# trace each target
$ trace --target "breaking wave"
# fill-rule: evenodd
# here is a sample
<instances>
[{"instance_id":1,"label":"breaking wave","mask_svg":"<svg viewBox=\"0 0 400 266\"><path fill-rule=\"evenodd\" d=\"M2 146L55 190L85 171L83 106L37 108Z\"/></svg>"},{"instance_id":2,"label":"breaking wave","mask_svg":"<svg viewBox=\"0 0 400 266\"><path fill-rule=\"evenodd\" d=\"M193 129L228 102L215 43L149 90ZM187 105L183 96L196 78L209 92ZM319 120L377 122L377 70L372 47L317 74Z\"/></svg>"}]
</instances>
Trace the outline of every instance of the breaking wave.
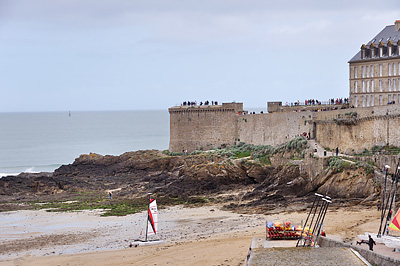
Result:
<instances>
[{"instance_id":1,"label":"breaking wave","mask_svg":"<svg viewBox=\"0 0 400 266\"><path fill-rule=\"evenodd\" d=\"M53 172L53 171L61 166L61 164L53 164L51 165L30 166L26 166L6 167L0 167L0 178L6 176L16 176L22 173L32 173L49 172Z\"/></svg>"}]
</instances>

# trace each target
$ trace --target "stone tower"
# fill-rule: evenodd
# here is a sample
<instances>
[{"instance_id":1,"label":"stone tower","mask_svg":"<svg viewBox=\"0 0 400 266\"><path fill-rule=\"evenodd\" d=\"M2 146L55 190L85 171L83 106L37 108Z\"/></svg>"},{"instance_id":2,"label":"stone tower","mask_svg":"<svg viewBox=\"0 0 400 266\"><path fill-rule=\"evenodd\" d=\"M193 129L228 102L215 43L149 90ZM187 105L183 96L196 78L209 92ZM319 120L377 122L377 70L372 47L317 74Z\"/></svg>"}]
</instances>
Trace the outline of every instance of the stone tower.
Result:
<instances>
[{"instance_id":1,"label":"stone tower","mask_svg":"<svg viewBox=\"0 0 400 266\"><path fill-rule=\"evenodd\" d=\"M237 126L236 117L243 113L243 103L224 103L221 105L213 105L177 106L169 108L170 118L170 143L169 148L170 152L182 152L184 149L190 152L201 149L207 150L221 146L222 144L233 145L237 138Z\"/></svg>"}]
</instances>

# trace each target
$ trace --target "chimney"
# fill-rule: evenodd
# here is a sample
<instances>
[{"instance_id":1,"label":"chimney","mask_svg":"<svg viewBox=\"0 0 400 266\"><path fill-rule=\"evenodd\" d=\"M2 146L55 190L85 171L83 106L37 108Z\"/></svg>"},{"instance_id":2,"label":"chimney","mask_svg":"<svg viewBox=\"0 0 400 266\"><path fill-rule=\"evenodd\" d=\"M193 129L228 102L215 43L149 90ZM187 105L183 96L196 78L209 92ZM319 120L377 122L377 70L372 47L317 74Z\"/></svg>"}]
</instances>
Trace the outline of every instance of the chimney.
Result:
<instances>
[{"instance_id":1,"label":"chimney","mask_svg":"<svg viewBox=\"0 0 400 266\"><path fill-rule=\"evenodd\" d=\"M400 30L400 20L396 20L395 23L395 30L396 32Z\"/></svg>"}]
</instances>

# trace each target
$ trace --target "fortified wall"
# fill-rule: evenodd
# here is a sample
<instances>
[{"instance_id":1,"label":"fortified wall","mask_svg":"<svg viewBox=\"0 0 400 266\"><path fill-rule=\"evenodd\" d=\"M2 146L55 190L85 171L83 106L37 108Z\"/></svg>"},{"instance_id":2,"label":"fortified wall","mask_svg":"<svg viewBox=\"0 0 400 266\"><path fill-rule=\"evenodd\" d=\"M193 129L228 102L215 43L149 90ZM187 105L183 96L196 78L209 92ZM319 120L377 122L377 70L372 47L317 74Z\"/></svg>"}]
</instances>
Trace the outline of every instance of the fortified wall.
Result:
<instances>
[{"instance_id":1,"label":"fortified wall","mask_svg":"<svg viewBox=\"0 0 400 266\"><path fill-rule=\"evenodd\" d=\"M336 114L336 118L332 117L325 117L321 114L316 117L318 118L314 121L316 129L316 139L322 146L331 148L338 147L343 152L351 153L352 152L359 152L365 149L369 149L375 145L380 146L389 145L400 146L400 111L398 105L388 105L386 106L380 106L364 108L356 108L352 109L346 113Z\"/></svg>"},{"instance_id":2,"label":"fortified wall","mask_svg":"<svg viewBox=\"0 0 400 266\"><path fill-rule=\"evenodd\" d=\"M201 149L207 150L221 146L222 144L229 145L234 145L237 137L237 116L243 112L243 103L224 103L220 105L186 106L180 106L169 108L170 118L170 141L169 150L172 152L180 152L184 150L190 152Z\"/></svg>"},{"instance_id":3,"label":"fortified wall","mask_svg":"<svg viewBox=\"0 0 400 266\"><path fill-rule=\"evenodd\" d=\"M239 142L249 143L257 145L278 145L305 133L317 141L321 145L326 148L334 149L338 147L341 152L358 152L376 145L388 145L400 146L400 109L397 104L364 108L353 108L330 110L322 106L290 108L286 111L282 110L271 113L250 114L243 110L243 103L223 103L222 105L200 106L180 106L169 108L170 118L170 144L169 151L174 152L180 152L185 149L189 152L201 149L207 150L226 145L232 145ZM280 104L274 103L274 107L281 108Z\"/></svg>"}]
</instances>

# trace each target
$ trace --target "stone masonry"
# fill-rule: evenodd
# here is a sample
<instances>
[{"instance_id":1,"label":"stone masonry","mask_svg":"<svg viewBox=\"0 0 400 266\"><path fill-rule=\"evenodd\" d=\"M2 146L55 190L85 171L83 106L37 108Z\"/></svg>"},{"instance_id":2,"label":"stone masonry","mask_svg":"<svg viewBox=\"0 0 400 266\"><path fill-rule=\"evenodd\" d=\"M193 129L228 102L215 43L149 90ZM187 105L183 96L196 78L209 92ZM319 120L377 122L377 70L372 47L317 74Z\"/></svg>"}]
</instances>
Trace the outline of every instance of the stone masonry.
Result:
<instances>
[{"instance_id":1,"label":"stone masonry","mask_svg":"<svg viewBox=\"0 0 400 266\"><path fill-rule=\"evenodd\" d=\"M179 106L169 108L170 116L170 152L176 152L213 149L222 145L232 145L239 142L261 145L277 145L292 139L297 136L306 133L324 147L332 149L339 148L341 152L356 152L371 148L375 145L388 145L400 146L400 105L396 104L363 108L353 108L325 111L306 110L300 109L296 112L287 112L250 114L243 110L243 103L223 103L222 105L204 106Z\"/></svg>"}]
</instances>

